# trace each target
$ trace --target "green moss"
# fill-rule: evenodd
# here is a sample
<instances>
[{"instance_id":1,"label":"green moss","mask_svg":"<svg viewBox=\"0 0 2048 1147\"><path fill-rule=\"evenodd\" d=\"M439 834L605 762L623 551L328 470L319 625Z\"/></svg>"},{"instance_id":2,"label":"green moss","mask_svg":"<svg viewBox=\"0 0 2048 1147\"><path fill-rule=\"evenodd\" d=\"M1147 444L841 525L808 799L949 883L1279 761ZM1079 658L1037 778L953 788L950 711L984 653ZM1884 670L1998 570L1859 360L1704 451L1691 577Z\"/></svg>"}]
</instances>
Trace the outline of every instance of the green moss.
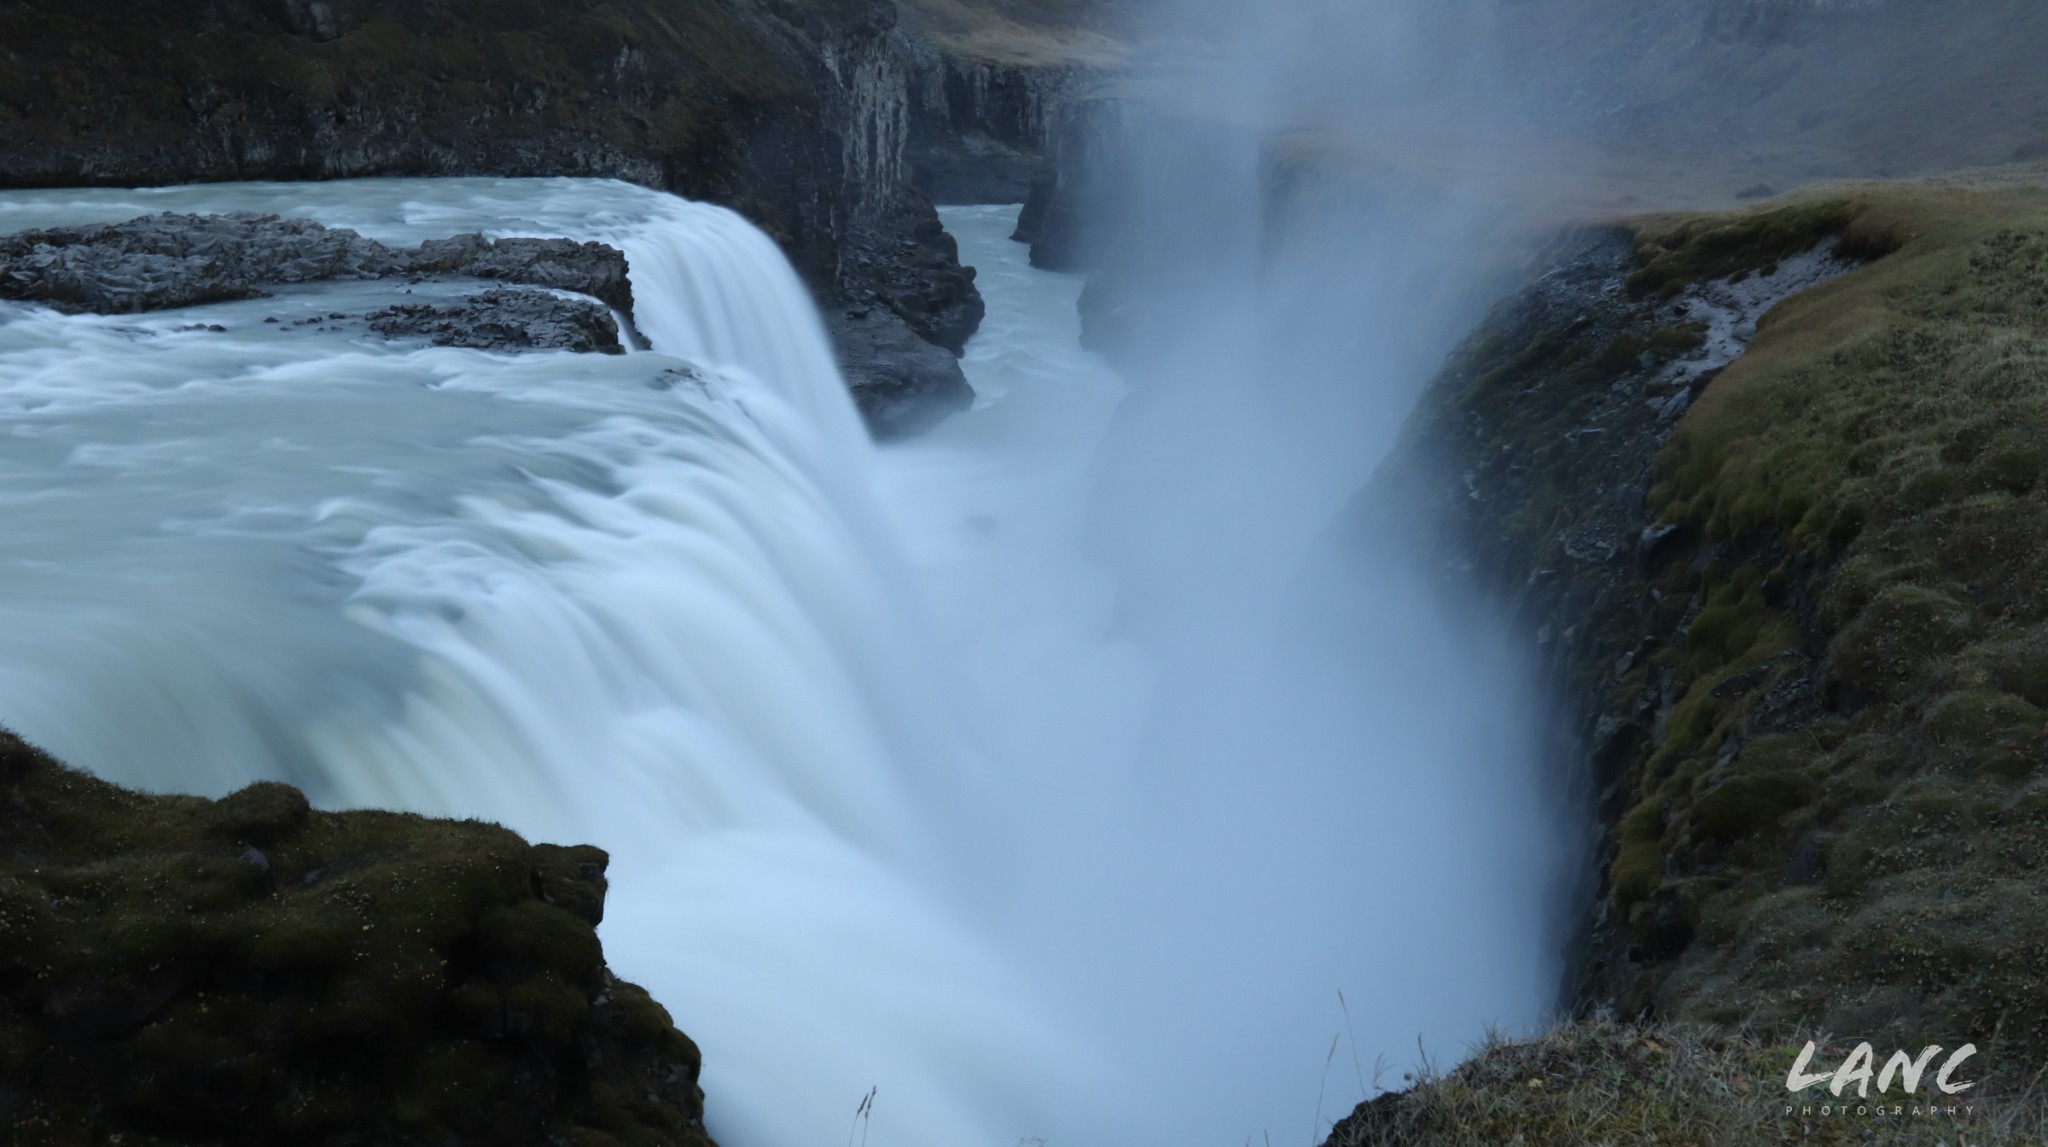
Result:
<instances>
[{"instance_id":1,"label":"green moss","mask_svg":"<svg viewBox=\"0 0 2048 1147\"><path fill-rule=\"evenodd\" d=\"M1901 695L1927 666L1928 659L1958 648L1974 630L1972 610L1946 594L1914 584L1887 584L1845 624L1831 646L1836 671L1842 680L1888 695Z\"/></svg>"},{"instance_id":2,"label":"green moss","mask_svg":"<svg viewBox=\"0 0 2048 1147\"><path fill-rule=\"evenodd\" d=\"M1681 357L1703 346L1708 328L1706 324L1693 323L1660 329L1653 333L1645 343L1645 350L1660 357L1667 358Z\"/></svg>"},{"instance_id":3,"label":"green moss","mask_svg":"<svg viewBox=\"0 0 2048 1147\"><path fill-rule=\"evenodd\" d=\"M592 924L601 913L604 854L595 848L533 848L500 826L377 812L319 813L286 785L256 785L216 802L130 793L69 770L0 733L0 1097L29 1096L17 1115L63 1132L118 1134L124 1142L313 1142L337 1129L374 1141L563 1142L584 1131L629 1143L703 1143L696 1051L646 996L609 978ZM599 1016L619 996L640 1002L630 1042Z\"/></svg>"},{"instance_id":4,"label":"green moss","mask_svg":"<svg viewBox=\"0 0 2048 1147\"><path fill-rule=\"evenodd\" d=\"M1634 294L1673 297L1698 278L1738 278L1774 267L1779 260L1808 250L1831 237L1841 235L1861 213L1860 205L1846 201L1834 200L1799 204L1734 216L1691 217L1672 222L1649 222L1636 227L1637 255L1643 266L1629 278L1629 288Z\"/></svg>"},{"instance_id":5,"label":"green moss","mask_svg":"<svg viewBox=\"0 0 2048 1147\"><path fill-rule=\"evenodd\" d=\"M1692 816L1701 833L1709 839L1728 841L1774 831L1786 815L1807 805L1818 794L1818 786L1812 779L1791 771L1761 771L1750 769L1731 776L1699 797L1692 807Z\"/></svg>"},{"instance_id":6,"label":"green moss","mask_svg":"<svg viewBox=\"0 0 2048 1147\"><path fill-rule=\"evenodd\" d=\"M1446 372L1458 406L1443 439L1491 498L1512 490L1503 538L1514 572L1559 571L1530 595L1591 618L1586 652L1565 667L1606 718L1649 733L1621 773L1608 887L1614 942L1638 950L1600 973L1588 997L1617 1007L1787 1031L1811 1023L1904 1042L1925 1029L1961 1033L2023 1071L2048 1061L2047 949L2023 936L2048 934L2048 899L2038 889L2048 847L2048 482L2048 193L1871 186L1753 213L1632 223L1642 267L1635 291L1657 298L1708 275L1739 277L1837 235L1841 252L1882 260L1774 307L1747 353L1707 387L1652 462L1648 499L1654 517L1685 528L1660 566L1622 589L1558 554L1565 536L1583 537L1587 491L1616 482L1611 464L1581 467L1572 436L1584 423L1580 396L1688 348L1685 328L1656 329L1649 311L1592 313L1597 321L1529 338L1474 339ZM1484 440L1459 446L1468 426Z\"/></svg>"}]
</instances>

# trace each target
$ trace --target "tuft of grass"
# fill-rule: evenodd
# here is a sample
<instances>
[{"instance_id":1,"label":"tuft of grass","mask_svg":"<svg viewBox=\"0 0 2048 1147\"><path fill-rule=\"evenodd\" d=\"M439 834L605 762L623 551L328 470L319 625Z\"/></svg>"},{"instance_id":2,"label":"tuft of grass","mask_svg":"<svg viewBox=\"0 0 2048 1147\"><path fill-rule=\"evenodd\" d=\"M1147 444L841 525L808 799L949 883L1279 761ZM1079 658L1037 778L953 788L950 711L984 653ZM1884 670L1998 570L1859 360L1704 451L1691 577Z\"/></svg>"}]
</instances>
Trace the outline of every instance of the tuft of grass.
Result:
<instances>
[{"instance_id":1,"label":"tuft of grass","mask_svg":"<svg viewBox=\"0 0 2048 1147\"><path fill-rule=\"evenodd\" d=\"M1670 299L1700 278L1740 280L1754 273L1771 274L1779 261L1812 249L1826 239L1843 236L1868 207L1856 201L1831 198L1730 215L1678 216L1639 221L1633 226L1640 269L1628 278L1631 293ZM1845 254L1869 259L1886 253L1875 231L1858 231Z\"/></svg>"}]
</instances>

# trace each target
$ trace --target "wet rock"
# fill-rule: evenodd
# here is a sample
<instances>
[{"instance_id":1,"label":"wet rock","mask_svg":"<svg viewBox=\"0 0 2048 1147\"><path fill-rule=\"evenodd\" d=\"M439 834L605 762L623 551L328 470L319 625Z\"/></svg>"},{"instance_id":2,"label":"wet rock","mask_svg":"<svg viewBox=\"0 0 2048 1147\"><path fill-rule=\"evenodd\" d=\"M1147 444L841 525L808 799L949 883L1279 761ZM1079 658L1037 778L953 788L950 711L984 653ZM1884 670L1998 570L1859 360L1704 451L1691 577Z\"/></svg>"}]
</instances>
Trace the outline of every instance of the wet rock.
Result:
<instances>
[{"instance_id":1,"label":"wet rock","mask_svg":"<svg viewBox=\"0 0 2048 1147\"><path fill-rule=\"evenodd\" d=\"M1045 220L1057 187L1057 172L1048 162L1034 173L1030 181L1016 226L1011 236L1012 241L1033 245L1044 232Z\"/></svg>"},{"instance_id":2,"label":"wet rock","mask_svg":"<svg viewBox=\"0 0 2048 1147\"><path fill-rule=\"evenodd\" d=\"M609 309L586 300L569 298L537 290L492 290L453 305L403 304L372 313L367 319L371 330L392 339L420 338L436 345L498 351L525 350L565 350L574 352L624 354L619 329Z\"/></svg>"},{"instance_id":3,"label":"wet rock","mask_svg":"<svg viewBox=\"0 0 2048 1147\"><path fill-rule=\"evenodd\" d=\"M1676 550L1682 540L1680 525L1666 522L1657 522L1643 529L1638 538L1638 553L1645 567L1651 569Z\"/></svg>"},{"instance_id":4,"label":"wet rock","mask_svg":"<svg viewBox=\"0 0 2048 1147\"><path fill-rule=\"evenodd\" d=\"M420 245L410 262L414 271L474 277L575 292L596 298L612 308L629 313L634 305L624 253L603 244L558 238L504 238L493 241L475 233L446 240L430 240Z\"/></svg>"},{"instance_id":5,"label":"wet rock","mask_svg":"<svg viewBox=\"0 0 2048 1147\"><path fill-rule=\"evenodd\" d=\"M0 238L0 299L43 303L68 312L133 313L253 297L266 285L301 283L338 278L376 278L396 272L402 265L394 252L349 230L331 230L311 221L244 214L205 216L165 213L114 225L24 232Z\"/></svg>"},{"instance_id":6,"label":"wet rock","mask_svg":"<svg viewBox=\"0 0 2048 1147\"><path fill-rule=\"evenodd\" d=\"M584 293L626 312L632 304L624 254L604 245L557 239L507 239L493 242L477 234L427 242L416 248L392 248L347 229L328 228L314 221L248 213L197 215L163 213L116 224L22 232L0 238L0 298L45 304L72 313L124 314L256 297L268 287L342 279L377 279L431 275L486 278Z\"/></svg>"},{"instance_id":7,"label":"wet rock","mask_svg":"<svg viewBox=\"0 0 2048 1147\"><path fill-rule=\"evenodd\" d=\"M948 415L971 406L974 395L953 353L922 339L892 311L880 306L840 308L827 313L827 322L840 358L841 371L872 434L878 439L902 438L921 432Z\"/></svg>"},{"instance_id":8,"label":"wet rock","mask_svg":"<svg viewBox=\"0 0 2048 1147\"><path fill-rule=\"evenodd\" d=\"M909 153L914 185L940 204L1009 204L1024 201L1034 177L1049 156L1066 109L1106 80L1101 62L1058 53L1028 61L987 58L947 37L945 28L930 25L920 10L906 5L900 36L910 66Z\"/></svg>"}]
</instances>

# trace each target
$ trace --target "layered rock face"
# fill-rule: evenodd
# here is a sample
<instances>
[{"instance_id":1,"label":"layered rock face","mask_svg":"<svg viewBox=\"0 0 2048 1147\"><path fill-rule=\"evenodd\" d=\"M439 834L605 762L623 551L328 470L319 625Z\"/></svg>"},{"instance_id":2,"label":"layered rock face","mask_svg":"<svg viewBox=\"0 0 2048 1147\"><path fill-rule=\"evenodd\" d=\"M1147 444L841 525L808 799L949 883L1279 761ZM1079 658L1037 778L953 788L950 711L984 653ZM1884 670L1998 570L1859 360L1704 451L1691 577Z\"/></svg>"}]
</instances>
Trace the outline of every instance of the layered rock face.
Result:
<instances>
[{"instance_id":1,"label":"layered rock face","mask_svg":"<svg viewBox=\"0 0 2048 1147\"><path fill-rule=\"evenodd\" d=\"M316 813L292 787L260 783L219 800L131 793L67 768L10 735L0 734L0 1123L22 1147L90 1142L351 1145L372 1143L706 1145L697 1048L645 992L610 975L594 929L604 913L607 856L597 848L532 845L498 826L378 812Z\"/></svg>"},{"instance_id":2,"label":"layered rock face","mask_svg":"<svg viewBox=\"0 0 2048 1147\"><path fill-rule=\"evenodd\" d=\"M1035 180L1047 174L1068 109L1105 85L1119 71L1126 49L1115 21L1116 6L1107 2L1052 0L986 3L905 0L897 50L910 68L909 160L913 184L936 202L952 204L1024 203Z\"/></svg>"},{"instance_id":3,"label":"layered rock face","mask_svg":"<svg viewBox=\"0 0 2048 1147\"><path fill-rule=\"evenodd\" d=\"M979 58L941 47L913 34L906 37L905 53L913 66L913 111L910 153L914 184L937 203L1024 203L1035 181L1046 171L1066 109L1104 82L1101 68L1081 63L1023 63Z\"/></svg>"},{"instance_id":4,"label":"layered rock face","mask_svg":"<svg viewBox=\"0 0 2048 1147\"><path fill-rule=\"evenodd\" d=\"M700 0L549 4L464 1L427 6L383 0L176 0L148 6L27 0L0 12L0 183L15 186L118 185L388 175L611 176L733 206L775 236L827 305L881 303L880 325L903 324L918 337L955 350L980 320L980 300L926 199L908 185L909 72L892 35L896 10L887 0ZM968 397L957 367L933 372L928 364L901 377L939 408Z\"/></svg>"}]
</instances>

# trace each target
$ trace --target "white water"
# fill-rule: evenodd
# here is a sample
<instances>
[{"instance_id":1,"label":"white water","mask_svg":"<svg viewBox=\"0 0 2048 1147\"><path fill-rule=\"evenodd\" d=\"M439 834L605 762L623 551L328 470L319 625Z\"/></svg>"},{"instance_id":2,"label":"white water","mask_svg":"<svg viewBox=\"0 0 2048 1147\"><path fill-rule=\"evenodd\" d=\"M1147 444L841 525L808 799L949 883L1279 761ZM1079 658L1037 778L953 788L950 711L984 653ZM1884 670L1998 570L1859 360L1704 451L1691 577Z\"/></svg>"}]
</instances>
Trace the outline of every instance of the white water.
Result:
<instances>
[{"instance_id":1,"label":"white water","mask_svg":"<svg viewBox=\"0 0 2048 1147\"><path fill-rule=\"evenodd\" d=\"M982 403L926 439L877 455L864 441L801 288L766 240L729 214L612 183L463 179L0 196L0 231L166 210L261 210L308 216L401 243L468 230L602 239L628 250L648 353L620 358L410 348L289 323L400 287L341 284L187 312L107 320L0 306L0 506L10 534L0 574L0 719L74 763L141 787L221 793L259 776L293 780L326 806L378 805L498 819L536 838L600 843L615 854L605 944L615 969L649 986L705 1048L712 1131L732 1147L835 1141L870 1085L880 1088L870 1139L881 1145L1178 1142L1306 1134L1343 986L1365 1051L1402 1056L1418 1032L1450 1052L1487 1022L1534 1019L1552 985L1536 919L1544 874L1473 862L1467 844L1518 832L1460 801L1477 784L1511 807L1528 779L1484 771L1512 719L1465 720L1449 739L1401 712L1432 672L1414 650L1372 698L1334 697L1387 723L1387 736L1310 763L1248 724L1243 768L1159 775L1160 654L1116 636L1116 583L1079 548L1091 479L1123 387L1072 343L1075 280L1028 271L996 210L951 213L992 311L967 361ZM1358 1098L1340 1066L1324 1119Z\"/></svg>"}]
</instances>

